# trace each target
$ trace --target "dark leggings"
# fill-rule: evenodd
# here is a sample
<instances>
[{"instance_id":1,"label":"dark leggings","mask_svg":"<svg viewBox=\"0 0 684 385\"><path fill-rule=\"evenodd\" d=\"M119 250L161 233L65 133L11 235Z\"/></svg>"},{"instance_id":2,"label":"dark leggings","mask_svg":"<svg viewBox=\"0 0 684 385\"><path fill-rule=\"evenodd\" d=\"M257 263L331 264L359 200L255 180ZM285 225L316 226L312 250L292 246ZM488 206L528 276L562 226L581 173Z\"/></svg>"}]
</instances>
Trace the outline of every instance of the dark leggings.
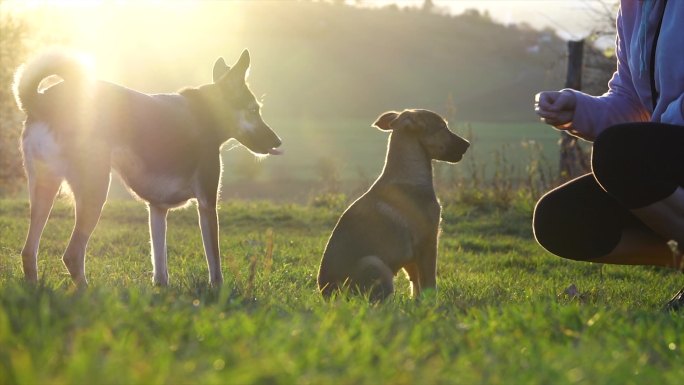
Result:
<instances>
[{"instance_id":1,"label":"dark leggings","mask_svg":"<svg viewBox=\"0 0 684 385\"><path fill-rule=\"evenodd\" d=\"M548 251L562 257L577 260L591 260L607 255L617 246L625 229L632 228L652 233L654 232L629 211L649 205L672 195L678 187L684 187L684 127L657 123L630 123L607 128L594 142L592 153L592 173L577 178L549 192L540 199L535 209L533 224L536 239Z\"/></svg>"}]
</instances>

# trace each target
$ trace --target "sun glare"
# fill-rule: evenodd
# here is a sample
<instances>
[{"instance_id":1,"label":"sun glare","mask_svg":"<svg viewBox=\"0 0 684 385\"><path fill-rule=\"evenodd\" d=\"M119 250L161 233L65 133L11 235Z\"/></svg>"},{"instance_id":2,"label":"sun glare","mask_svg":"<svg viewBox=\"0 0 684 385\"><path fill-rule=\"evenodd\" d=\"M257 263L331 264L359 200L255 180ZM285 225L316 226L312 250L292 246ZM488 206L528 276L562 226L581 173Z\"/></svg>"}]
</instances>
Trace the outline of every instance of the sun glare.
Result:
<instances>
[{"instance_id":1,"label":"sun glare","mask_svg":"<svg viewBox=\"0 0 684 385\"><path fill-rule=\"evenodd\" d=\"M239 7L248 3L188 1L30 1L8 1L1 3L4 11L12 12L27 20L31 31L32 46L37 49L52 46L65 47L72 51L87 53L91 56L87 61L97 62L96 76L117 82L121 82L148 92L159 92L170 91L194 83L207 81L207 68L218 56L245 48L239 45ZM143 63L162 65L156 73L170 82L162 87L155 84L156 79L135 70ZM221 39L233 35L235 47L218 44L204 44L218 32L222 31ZM185 79L174 82L177 73L171 73L174 69L185 73Z\"/></svg>"}]
</instances>

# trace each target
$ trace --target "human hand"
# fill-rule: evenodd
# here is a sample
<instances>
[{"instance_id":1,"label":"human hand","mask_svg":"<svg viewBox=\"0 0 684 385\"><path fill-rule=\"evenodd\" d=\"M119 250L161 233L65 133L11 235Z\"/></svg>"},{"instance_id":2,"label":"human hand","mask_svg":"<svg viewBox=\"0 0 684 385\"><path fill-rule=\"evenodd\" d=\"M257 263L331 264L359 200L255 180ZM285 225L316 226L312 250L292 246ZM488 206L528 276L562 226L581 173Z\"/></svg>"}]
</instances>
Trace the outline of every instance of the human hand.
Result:
<instances>
[{"instance_id":1,"label":"human hand","mask_svg":"<svg viewBox=\"0 0 684 385\"><path fill-rule=\"evenodd\" d=\"M565 90L563 91L546 91L538 93L535 97L535 111L541 119L541 121L562 130L570 128L574 115L576 107L576 98L574 93L570 91Z\"/></svg>"}]
</instances>

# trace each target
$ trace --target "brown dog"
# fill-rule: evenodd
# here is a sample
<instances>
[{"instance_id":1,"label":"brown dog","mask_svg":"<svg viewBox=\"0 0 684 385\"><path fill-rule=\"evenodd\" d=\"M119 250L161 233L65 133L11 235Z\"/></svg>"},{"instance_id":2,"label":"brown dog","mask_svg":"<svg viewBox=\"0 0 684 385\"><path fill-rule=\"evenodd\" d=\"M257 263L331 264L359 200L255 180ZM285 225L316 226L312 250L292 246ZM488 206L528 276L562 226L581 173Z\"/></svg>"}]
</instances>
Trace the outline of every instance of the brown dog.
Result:
<instances>
[{"instance_id":1,"label":"brown dog","mask_svg":"<svg viewBox=\"0 0 684 385\"><path fill-rule=\"evenodd\" d=\"M384 131L391 131L385 165L381 174L369 190L349 207L341 217L332 233L323 256L318 276L318 286L324 296L328 298L334 291L347 286L353 290L369 295L372 301L382 300L393 293L393 276L403 267L411 282L412 294L415 298L422 289L436 287L436 266L438 235L441 210L433 186L432 159L455 163L459 161L469 146L467 141L450 131L445 120L435 113L427 110L406 110L402 112L387 112L378 118L374 126Z\"/></svg>"}]
</instances>

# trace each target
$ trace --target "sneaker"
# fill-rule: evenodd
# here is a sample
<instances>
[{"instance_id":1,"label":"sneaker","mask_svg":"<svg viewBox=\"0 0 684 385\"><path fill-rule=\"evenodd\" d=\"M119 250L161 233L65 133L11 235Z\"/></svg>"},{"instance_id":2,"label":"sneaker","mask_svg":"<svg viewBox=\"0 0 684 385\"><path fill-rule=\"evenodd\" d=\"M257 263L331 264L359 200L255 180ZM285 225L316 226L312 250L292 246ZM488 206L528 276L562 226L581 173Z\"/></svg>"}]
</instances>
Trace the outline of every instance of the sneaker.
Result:
<instances>
[{"instance_id":1,"label":"sneaker","mask_svg":"<svg viewBox=\"0 0 684 385\"><path fill-rule=\"evenodd\" d=\"M666 303L664 307L664 311L671 312L675 312L684 309L684 288L682 288Z\"/></svg>"}]
</instances>

